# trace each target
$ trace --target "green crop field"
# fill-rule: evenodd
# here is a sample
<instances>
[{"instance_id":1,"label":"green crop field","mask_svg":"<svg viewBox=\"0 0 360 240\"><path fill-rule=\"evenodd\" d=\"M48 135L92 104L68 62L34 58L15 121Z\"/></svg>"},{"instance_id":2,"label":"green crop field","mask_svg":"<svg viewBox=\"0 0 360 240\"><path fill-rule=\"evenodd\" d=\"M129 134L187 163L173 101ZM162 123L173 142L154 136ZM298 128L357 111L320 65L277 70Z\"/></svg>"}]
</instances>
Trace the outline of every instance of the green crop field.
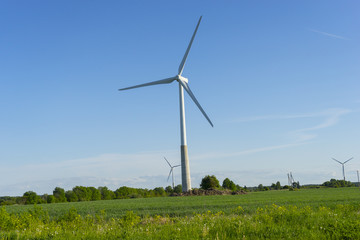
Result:
<instances>
[{"instance_id":1,"label":"green crop field","mask_svg":"<svg viewBox=\"0 0 360 240\"><path fill-rule=\"evenodd\" d=\"M145 239L256 239L360 239L360 193L359 188L321 188L319 189L302 189L298 191L290 191L286 190L276 191L254 192L243 195L215 196L171 197L115 200L87 202L46 204L36 206L22 205L4 206L0 211L0 239Z\"/></svg>"}]
</instances>

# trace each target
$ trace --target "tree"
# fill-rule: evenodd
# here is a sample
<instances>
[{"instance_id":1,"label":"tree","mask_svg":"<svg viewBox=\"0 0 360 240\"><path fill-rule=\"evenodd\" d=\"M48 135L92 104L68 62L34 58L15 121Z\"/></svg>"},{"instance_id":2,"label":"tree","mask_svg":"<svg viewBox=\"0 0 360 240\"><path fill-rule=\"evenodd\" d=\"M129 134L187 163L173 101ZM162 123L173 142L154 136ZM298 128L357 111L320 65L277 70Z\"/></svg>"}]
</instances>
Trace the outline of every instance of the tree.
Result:
<instances>
[{"instance_id":1,"label":"tree","mask_svg":"<svg viewBox=\"0 0 360 240\"><path fill-rule=\"evenodd\" d=\"M280 190L281 189L281 185L279 181L277 181L276 184L275 188L276 190Z\"/></svg>"},{"instance_id":2,"label":"tree","mask_svg":"<svg viewBox=\"0 0 360 240\"><path fill-rule=\"evenodd\" d=\"M55 198L57 203L58 202L66 202L65 190L63 188L57 187L53 190L53 195Z\"/></svg>"},{"instance_id":3,"label":"tree","mask_svg":"<svg viewBox=\"0 0 360 240\"><path fill-rule=\"evenodd\" d=\"M67 191L65 193L66 198L68 202L77 202L78 200L78 198L75 192L71 190Z\"/></svg>"},{"instance_id":4,"label":"tree","mask_svg":"<svg viewBox=\"0 0 360 240\"><path fill-rule=\"evenodd\" d=\"M327 181L322 184L322 186L329 187L336 187L334 188L341 187L348 187L353 186L355 185L350 182L351 181L347 181L341 180L332 179L329 181Z\"/></svg>"},{"instance_id":5,"label":"tree","mask_svg":"<svg viewBox=\"0 0 360 240\"><path fill-rule=\"evenodd\" d=\"M166 193L163 187L157 187L153 189L155 196L165 196L166 194Z\"/></svg>"},{"instance_id":6,"label":"tree","mask_svg":"<svg viewBox=\"0 0 360 240\"><path fill-rule=\"evenodd\" d=\"M201 182L200 187L205 190L210 189L216 189L220 187L220 185L218 180L213 174L212 176L208 175L204 177Z\"/></svg>"},{"instance_id":7,"label":"tree","mask_svg":"<svg viewBox=\"0 0 360 240\"><path fill-rule=\"evenodd\" d=\"M128 198L132 197L133 199L137 194L138 193L137 189L124 186L122 187L121 187L116 190L115 191L116 197L120 199Z\"/></svg>"},{"instance_id":8,"label":"tree","mask_svg":"<svg viewBox=\"0 0 360 240\"><path fill-rule=\"evenodd\" d=\"M259 192L260 191L264 191L264 188L262 184L259 184L258 187Z\"/></svg>"},{"instance_id":9,"label":"tree","mask_svg":"<svg viewBox=\"0 0 360 240\"><path fill-rule=\"evenodd\" d=\"M48 203L55 203L56 202L56 198L52 195L48 195L46 201Z\"/></svg>"},{"instance_id":10,"label":"tree","mask_svg":"<svg viewBox=\"0 0 360 240\"><path fill-rule=\"evenodd\" d=\"M295 188L300 189L300 186L299 181L297 182L293 182L293 186L291 187Z\"/></svg>"},{"instance_id":11,"label":"tree","mask_svg":"<svg viewBox=\"0 0 360 240\"><path fill-rule=\"evenodd\" d=\"M101 200L101 194L99 190L94 187L89 187L87 188L90 193L91 193L91 197L90 200L92 201Z\"/></svg>"},{"instance_id":12,"label":"tree","mask_svg":"<svg viewBox=\"0 0 360 240\"><path fill-rule=\"evenodd\" d=\"M222 186L224 189L228 189L234 191L238 190L237 189L237 188L234 182L229 179L230 178L225 178L223 182Z\"/></svg>"},{"instance_id":13,"label":"tree","mask_svg":"<svg viewBox=\"0 0 360 240\"><path fill-rule=\"evenodd\" d=\"M115 193L107 188L106 186L102 187L99 187L98 189L100 192L102 201L103 200L110 200L115 198Z\"/></svg>"},{"instance_id":14,"label":"tree","mask_svg":"<svg viewBox=\"0 0 360 240\"><path fill-rule=\"evenodd\" d=\"M24 193L23 196L25 200L25 204L34 204L39 203L40 199L40 197L34 192L32 191L28 191Z\"/></svg>"},{"instance_id":15,"label":"tree","mask_svg":"<svg viewBox=\"0 0 360 240\"><path fill-rule=\"evenodd\" d=\"M167 186L165 189L165 192L168 194L172 194L174 190L173 189L171 186Z\"/></svg>"},{"instance_id":16,"label":"tree","mask_svg":"<svg viewBox=\"0 0 360 240\"><path fill-rule=\"evenodd\" d=\"M178 194L180 194L182 191L182 185L180 184L174 187L174 192Z\"/></svg>"},{"instance_id":17,"label":"tree","mask_svg":"<svg viewBox=\"0 0 360 240\"><path fill-rule=\"evenodd\" d=\"M90 201L92 196L92 194L91 190L86 187L82 186L77 186L73 188L73 192L77 195L78 201Z\"/></svg>"}]
</instances>

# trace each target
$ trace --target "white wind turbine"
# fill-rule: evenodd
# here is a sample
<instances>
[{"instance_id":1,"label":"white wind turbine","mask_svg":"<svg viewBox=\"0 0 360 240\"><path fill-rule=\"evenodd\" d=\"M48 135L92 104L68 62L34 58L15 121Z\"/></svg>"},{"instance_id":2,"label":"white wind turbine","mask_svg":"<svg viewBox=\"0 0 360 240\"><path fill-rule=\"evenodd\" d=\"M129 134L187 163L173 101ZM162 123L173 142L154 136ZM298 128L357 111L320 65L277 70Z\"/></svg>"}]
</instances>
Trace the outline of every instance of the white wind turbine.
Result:
<instances>
[{"instance_id":1,"label":"white wind turbine","mask_svg":"<svg viewBox=\"0 0 360 240\"><path fill-rule=\"evenodd\" d=\"M166 158L164 156L164 158L170 167L171 169L169 173L169 175L167 179L167 181L169 180L171 173L172 175L172 187L174 190L175 185L174 178L174 174L173 169L182 165L178 165L172 166Z\"/></svg>"},{"instance_id":2,"label":"white wind turbine","mask_svg":"<svg viewBox=\"0 0 360 240\"><path fill-rule=\"evenodd\" d=\"M191 189L191 183L189 161L188 156L186 135L185 114L184 97L183 88L186 91L213 128L213 124L203 109L190 89L188 83L188 79L182 76L182 74L186 60L192 44L201 21L202 17L200 17L196 27L186 51L182 60L179 66L177 75L176 76L160 80L134 86L120 89L118 90L125 90L142 87L161 84L169 84L176 80L179 84L179 90L180 112L180 123L181 145L181 160L182 182L182 191L185 192Z\"/></svg>"},{"instance_id":3,"label":"white wind turbine","mask_svg":"<svg viewBox=\"0 0 360 240\"><path fill-rule=\"evenodd\" d=\"M345 182L345 176L344 165L349 161L353 159L353 157L344 162L341 162L334 158L332 158L333 160L341 164L342 165L343 177Z\"/></svg>"}]
</instances>

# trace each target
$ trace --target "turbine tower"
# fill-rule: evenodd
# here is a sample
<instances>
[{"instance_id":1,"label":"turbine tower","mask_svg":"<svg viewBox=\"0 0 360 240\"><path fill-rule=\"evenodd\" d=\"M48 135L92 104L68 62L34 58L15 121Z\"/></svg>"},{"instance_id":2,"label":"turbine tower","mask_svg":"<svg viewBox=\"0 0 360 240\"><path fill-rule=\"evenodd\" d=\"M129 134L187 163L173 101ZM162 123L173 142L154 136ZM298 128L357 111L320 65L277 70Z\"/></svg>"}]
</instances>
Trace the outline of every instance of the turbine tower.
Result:
<instances>
[{"instance_id":1,"label":"turbine tower","mask_svg":"<svg viewBox=\"0 0 360 240\"><path fill-rule=\"evenodd\" d=\"M167 84L177 81L179 85L179 91L180 113L180 124L181 146L181 160L182 182L182 191L185 192L191 189L191 185L190 170L188 154L187 146L186 133L185 115L184 96L184 89L197 106L209 123L213 128L213 125L210 119L205 112L190 89L188 83L188 79L182 76L183 71L186 60L197 31L201 21L202 15L198 22L189 44L182 60L179 66L177 75L173 77L168 78L143 84L137 85L130 87L119 89L120 91L125 90L142 87L161 84Z\"/></svg>"},{"instance_id":2,"label":"turbine tower","mask_svg":"<svg viewBox=\"0 0 360 240\"><path fill-rule=\"evenodd\" d=\"M345 181L345 176L344 165L348 162L353 159L353 157L344 162L341 162L334 158L332 158L333 160L341 164L342 165L342 169L344 181Z\"/></svg>"},{"instance_id":3,"label":"turbine tower","mask_svg":"<svg viewBox=\"0 0 360 240\"><path fill-rule=\"evenodd\" d=\"M167 179L167 181L169 180L171 173L172 175L172 186L174 190L175 185L174 180L174 176L173 169L176 167L182 166L180 165L171 166L171 165L168 160L164 157L164 158L170 167L171 169L169 173L169 175Z\"/></svg>"}]
</instances>

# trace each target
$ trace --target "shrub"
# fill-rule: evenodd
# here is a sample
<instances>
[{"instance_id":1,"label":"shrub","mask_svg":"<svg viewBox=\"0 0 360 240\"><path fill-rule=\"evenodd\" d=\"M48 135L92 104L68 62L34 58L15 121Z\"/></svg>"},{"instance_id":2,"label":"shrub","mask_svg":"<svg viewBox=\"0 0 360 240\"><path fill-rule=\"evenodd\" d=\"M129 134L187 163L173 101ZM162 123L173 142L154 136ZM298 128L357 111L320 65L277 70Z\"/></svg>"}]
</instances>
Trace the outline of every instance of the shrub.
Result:
<instances>
[{"instance_id":1,"label":"shrub","mask_svg":"<svg viewBox=\"0 0 360 240\"><path fill-rule=\"evenodd\" d=\"M210 189L215 189L220 188L220 185L218 180L213 174L212 176L208 175L204 177L201 182L200 187L205 190Z\"/></svg>"}]
</instances>

